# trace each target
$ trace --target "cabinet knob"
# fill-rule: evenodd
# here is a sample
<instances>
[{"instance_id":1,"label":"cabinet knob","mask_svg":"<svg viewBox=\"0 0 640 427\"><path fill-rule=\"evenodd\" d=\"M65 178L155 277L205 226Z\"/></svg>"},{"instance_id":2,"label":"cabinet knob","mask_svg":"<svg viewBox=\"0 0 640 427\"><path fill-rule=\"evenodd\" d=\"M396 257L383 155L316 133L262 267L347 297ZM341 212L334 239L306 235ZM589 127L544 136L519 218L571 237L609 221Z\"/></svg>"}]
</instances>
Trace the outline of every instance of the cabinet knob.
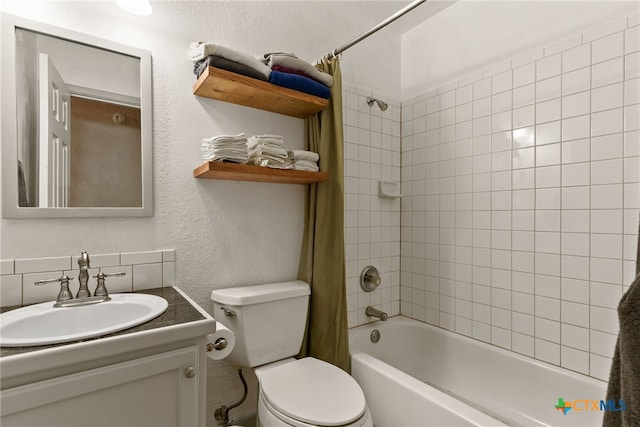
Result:
<instances>
[{"instance_id":1,"label":"cabinet knob","mask_svg":"<svg viewBox=\"0 0 640 427\"><path fill-rule=\"evenodd\" d=\"M193 367L189 367L185 369L185 375L187 378L191 378L195 377L196 373L196 369Z\"/></svg>"}]
</instances>

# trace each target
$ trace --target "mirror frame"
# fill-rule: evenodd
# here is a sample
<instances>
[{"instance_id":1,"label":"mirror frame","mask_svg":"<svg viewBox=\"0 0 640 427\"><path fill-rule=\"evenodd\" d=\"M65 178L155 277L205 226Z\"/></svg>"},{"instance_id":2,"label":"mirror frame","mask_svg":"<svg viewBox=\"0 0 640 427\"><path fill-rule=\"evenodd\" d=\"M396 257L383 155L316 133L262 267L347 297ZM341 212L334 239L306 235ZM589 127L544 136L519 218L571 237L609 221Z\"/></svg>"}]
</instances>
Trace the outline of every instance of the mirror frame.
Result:
<instances>
[{"instance_id":1,"label":"mirror frame","mask_svg":"<svg viewBox=\"0 0 640 427\"><path fill-rule=\"evenodd\" d=\"M124 45L89 35L8 14L2 13L2 32L1 47L3 55L1 67L1 95L0 105L2 117L0 156L2 160L2 218L9 218L124 217L153 217L152 144L153 133L152 116L152 82L151 53L146 50ZM17 126L17 115L15 74L16 42L15 32L16 28L24 29L49 35L77 43L108 50L140 59L141 154L142 167L142 207L70 207L62 208L40 207L18 207Z\"/></svg>"}]
</instances>

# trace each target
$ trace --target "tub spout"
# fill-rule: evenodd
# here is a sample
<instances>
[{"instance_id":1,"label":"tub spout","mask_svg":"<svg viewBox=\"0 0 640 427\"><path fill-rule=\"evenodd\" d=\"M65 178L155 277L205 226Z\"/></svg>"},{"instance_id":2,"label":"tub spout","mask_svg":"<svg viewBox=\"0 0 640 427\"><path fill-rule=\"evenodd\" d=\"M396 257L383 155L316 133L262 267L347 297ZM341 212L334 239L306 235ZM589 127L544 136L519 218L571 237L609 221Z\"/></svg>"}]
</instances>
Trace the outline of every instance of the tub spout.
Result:
<instances>
[{"instance_id":1,"label":"tub spout","mask_svg":"<svg viewBox=\"0 0 640 427\"><path fill-rule=\"evenodd\" d=\"M365 312L367 316L370 316L378 318L383 321L386 321L388 317L387 313L381 311L374 308L375 307L368 306Z\"/></svg>"}]
</instances>

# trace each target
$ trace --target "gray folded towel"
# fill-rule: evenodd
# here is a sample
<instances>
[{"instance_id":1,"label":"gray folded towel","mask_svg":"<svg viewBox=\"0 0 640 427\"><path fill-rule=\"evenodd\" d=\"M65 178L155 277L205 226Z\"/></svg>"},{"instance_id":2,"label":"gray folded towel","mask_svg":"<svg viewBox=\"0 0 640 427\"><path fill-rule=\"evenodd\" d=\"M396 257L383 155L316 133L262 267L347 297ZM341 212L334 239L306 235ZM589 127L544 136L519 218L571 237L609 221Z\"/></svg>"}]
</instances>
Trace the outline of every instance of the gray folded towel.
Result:
<instances>
[{"instance_id":1,"label":"gray folded towel","mask_svg":"<svg viewBox=\"0 0 640 427\"><path fill-rule=\"evenodd\" d=\"M603 422L603 427L626 426L640 426L640 408L638 404L640 400L640 224L639 226L638 247L636 263L636 277L628 290L623 296L618 307L618 312L620 327L611 369L606 397L607 401L614 401L615 407L620 411L605 411Z\"/></svg>"}]
</instances>

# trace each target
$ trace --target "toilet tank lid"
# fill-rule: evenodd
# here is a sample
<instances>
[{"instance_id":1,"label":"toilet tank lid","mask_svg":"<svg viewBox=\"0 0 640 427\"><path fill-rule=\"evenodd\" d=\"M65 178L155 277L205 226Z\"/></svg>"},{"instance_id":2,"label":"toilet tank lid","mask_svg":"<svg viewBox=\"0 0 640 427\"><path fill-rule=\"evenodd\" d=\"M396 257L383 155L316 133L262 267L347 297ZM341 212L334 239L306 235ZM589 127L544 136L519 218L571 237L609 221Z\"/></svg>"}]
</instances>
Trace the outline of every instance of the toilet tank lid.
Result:
<instances>
[{"instance_id":1,"label":"toilet tank lid","mask_svg":"<svg viewBox=\"0 0 640 427\"><path fill-rule=\"evenodd\" d=\"M306 282L299 280L294 281L266 284L245 286L232 288L216 289L211 292L211 299L215 302L228 305L239 306L268 302L302 296L306 296L310 294L310 287Z\"/></svg>"}]
</instances>

